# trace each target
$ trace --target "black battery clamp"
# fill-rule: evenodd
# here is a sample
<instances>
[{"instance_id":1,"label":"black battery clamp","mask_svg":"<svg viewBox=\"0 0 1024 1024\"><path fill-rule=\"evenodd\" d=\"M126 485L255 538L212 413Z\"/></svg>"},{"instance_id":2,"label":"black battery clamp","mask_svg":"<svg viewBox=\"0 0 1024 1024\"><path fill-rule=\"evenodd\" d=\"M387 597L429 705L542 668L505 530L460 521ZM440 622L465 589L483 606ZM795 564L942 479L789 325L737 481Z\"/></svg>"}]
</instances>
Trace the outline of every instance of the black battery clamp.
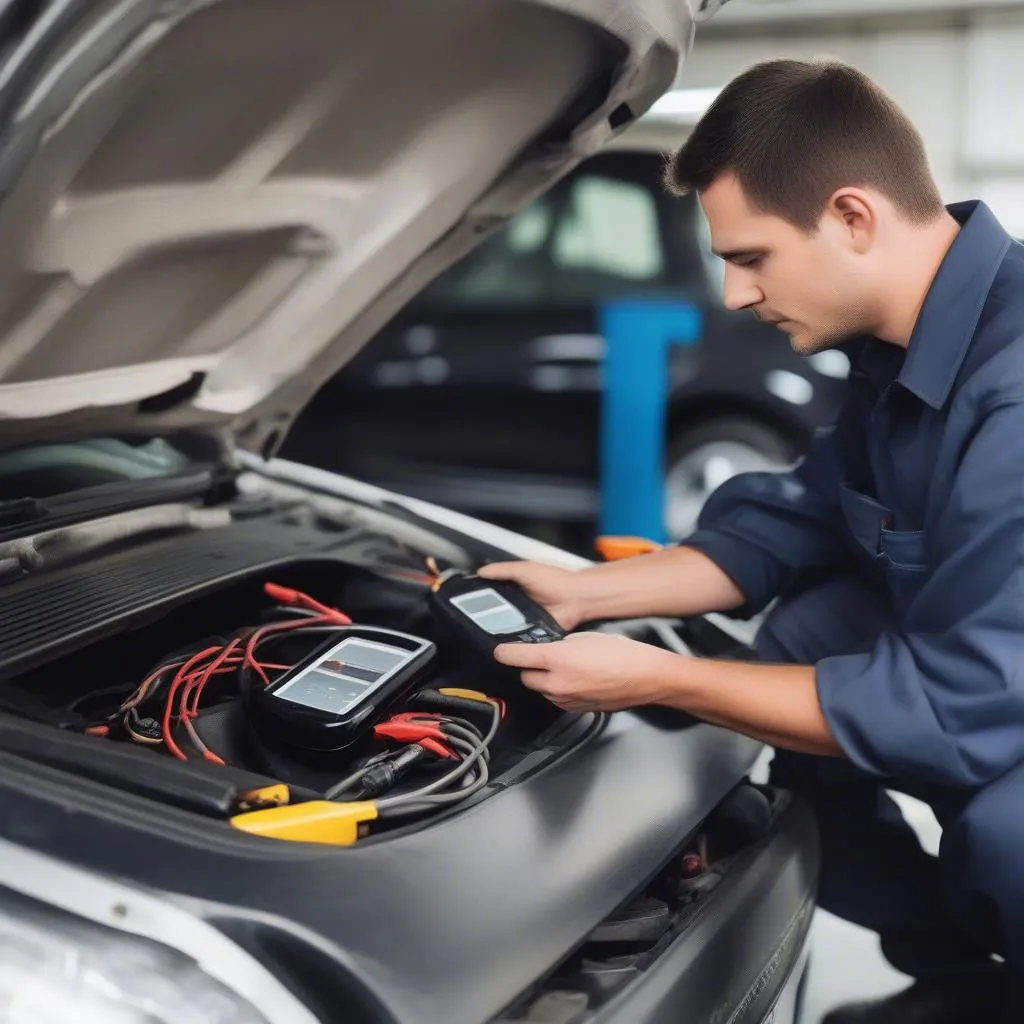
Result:
<instances>
[{"instance_id":1,"label":"black battery clamp","mask_svg":"<svg viewBox=\"0 0 1024 1024\"><path fill-rule=\"evenodd\" d=\"M345 750L370 731L390 706L419 689L430 675L437 651L429 640L392 630L365 626L352 626L333 629L331 639L267 686L252 687L248 693L249 714L254 725L266 740L302 751L330 752Z\"/></svg>"},{"instance_id":2,"label":"black battery clamp","mask_svg":"<svg viewBox=\"0 0 1024 1024\"><path fill-rule=\"evenodd\" d=\"M544 608L530 597L522 587L512 581L487 579L457 570L449 570L437 576L430 593L431 606L436 617L480 654L492 658L496 646L505 643L547 643L563 639L567 633Z\"/></svg>"}]
</instances>

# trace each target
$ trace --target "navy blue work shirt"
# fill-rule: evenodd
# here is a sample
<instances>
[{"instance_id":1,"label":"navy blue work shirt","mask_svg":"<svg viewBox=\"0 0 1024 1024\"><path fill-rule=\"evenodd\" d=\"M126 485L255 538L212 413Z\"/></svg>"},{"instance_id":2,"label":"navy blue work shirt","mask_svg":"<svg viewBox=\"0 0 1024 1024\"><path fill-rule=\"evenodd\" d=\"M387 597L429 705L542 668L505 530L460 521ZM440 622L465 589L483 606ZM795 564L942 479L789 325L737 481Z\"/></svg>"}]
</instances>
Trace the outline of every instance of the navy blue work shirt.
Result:
<instances>
[{"instance_id":1,"label":"navy blue work shirt","mask_svg":"<svg viewBox=\"0 0 1024 1024\"><path fill-rule=\"evenodd\" d=\"M706 503L695 534L685 542L709 555L741 588L752 614L817 570L853 571L871 576L889 593L898 629L880 636L870 653L835 655L816 664L817 689L824 715L841 749L857 765L880 776L917 778L959 787L982 786L1024 759L1024 246L1010 238L984 203L969 202L948 208L962 227L935 277L906 350L871 338L856 342L847 397L834 427L820 434L801 464L784 474L747 474L730 479Z\"/></svg>"}]
</instances>

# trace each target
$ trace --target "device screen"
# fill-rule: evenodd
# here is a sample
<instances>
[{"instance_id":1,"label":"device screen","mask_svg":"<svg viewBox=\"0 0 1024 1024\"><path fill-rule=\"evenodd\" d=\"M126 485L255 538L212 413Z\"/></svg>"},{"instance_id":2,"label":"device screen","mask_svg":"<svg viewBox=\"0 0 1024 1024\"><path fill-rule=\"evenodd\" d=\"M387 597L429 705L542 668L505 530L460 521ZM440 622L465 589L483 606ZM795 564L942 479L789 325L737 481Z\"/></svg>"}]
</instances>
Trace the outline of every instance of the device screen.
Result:
<instances>
[{"instance_id":1,"label":"device screen","mask_svg":"<svg viewBox=\"0 0 1024 1024\"><path fill-rule=\"evenodd\" d=\"M337 715L343 715L383 686L410 657L409 652L357 638L346 638L296 675L275 692L275 696Z\"/></svg>"},{"instance_id":2,"label":"device screen","mask_svg":"<svg viewBox=\"0 0 1024 1024\"><path fill-rule=\"evenodd\" d=\"M476 623L479 627L492 634L505 634L521 630L529 624L519 609L493 589L483 588L451 598L451 603Z\"/></svg>"}]
</instances>

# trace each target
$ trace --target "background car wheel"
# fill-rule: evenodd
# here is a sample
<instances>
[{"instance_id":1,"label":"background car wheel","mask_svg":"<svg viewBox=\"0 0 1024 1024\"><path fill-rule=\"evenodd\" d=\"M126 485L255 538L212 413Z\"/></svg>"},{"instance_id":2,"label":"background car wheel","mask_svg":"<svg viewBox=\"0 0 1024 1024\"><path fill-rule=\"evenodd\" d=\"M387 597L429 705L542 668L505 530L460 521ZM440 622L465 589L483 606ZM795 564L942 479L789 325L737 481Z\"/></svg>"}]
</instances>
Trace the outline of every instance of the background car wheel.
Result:
<instances>
[{"instance_id":1,"label":"background car wheel","mask_svg":"<svg viewBox=\"0 0 1024 1024\"><path fill-rule=\"evenodd\" d=\"M799 454L795 444L777 430L753 420L740 417L728 417L708 421L686 428L670 441L667 454L665 486L666 520L669 535L678 540L694 530L701 507L712 492L729 478L741 472L760 471L778 471L792 464Z\"/></svg>"}]
</instances>

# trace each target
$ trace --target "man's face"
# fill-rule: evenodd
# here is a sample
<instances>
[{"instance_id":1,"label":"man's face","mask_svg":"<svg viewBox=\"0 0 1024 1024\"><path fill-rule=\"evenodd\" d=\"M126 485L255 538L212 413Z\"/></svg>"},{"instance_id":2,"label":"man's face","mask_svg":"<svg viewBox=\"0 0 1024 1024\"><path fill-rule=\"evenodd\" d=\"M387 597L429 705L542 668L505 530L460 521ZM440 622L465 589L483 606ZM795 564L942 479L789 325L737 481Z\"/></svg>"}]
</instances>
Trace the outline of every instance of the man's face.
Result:
<instances>
[{"instance_id":1,"label":"man's face","mask_svg":"<svg viewBox=\"0 0 1024 1024\"><path fill-rule=\"evenodd\" d=\"M870 332L873 321L872 296L869 274L871 261L856 251L841 218L824 215L817 230L810 235L779 216L762 213L751 207L735 175L725 174L699 196L711 230L713 248L725 261L725 307L735 310L750 308L761 321L773 323L788 335L795 352L806 356L835 346L857 334Z\"/></svg>"}]
</instances>

